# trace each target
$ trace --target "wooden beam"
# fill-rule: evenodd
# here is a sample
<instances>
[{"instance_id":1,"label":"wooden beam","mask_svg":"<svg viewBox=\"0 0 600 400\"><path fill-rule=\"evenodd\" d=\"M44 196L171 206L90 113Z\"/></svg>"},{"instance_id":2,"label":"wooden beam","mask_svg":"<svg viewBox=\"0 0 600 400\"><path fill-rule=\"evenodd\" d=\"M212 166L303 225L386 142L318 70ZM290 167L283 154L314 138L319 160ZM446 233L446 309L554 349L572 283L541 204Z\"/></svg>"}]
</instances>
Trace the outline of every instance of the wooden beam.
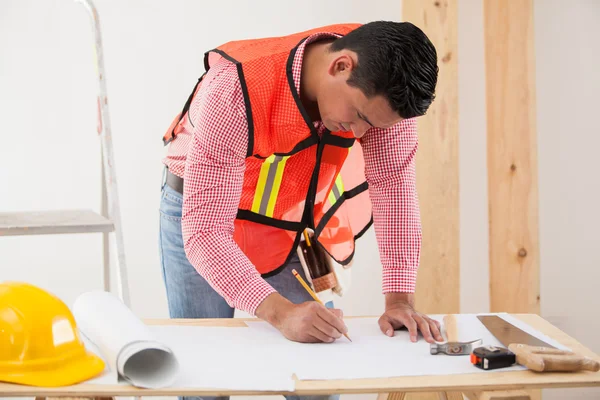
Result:
<instances>
[{"instance_id":1,"label":"wooden beam","mask_svg":"<svg viewBox=\"0 0 600 400\"><path fill-rule=\"evenodd\" d=\"M503 391L481 392L468 392L464 394L468 400L531 400L531 397L525 391L519 390L515 390L513 391Z\"/></svg>"},{"instance_id":2,"label":"wooden beam","mask_svg":"<svg viewBox=\"0 0 600 400\"><path fill-rule=\"evenodd\" d=\"M417 187L420 203L423 233L423 244L417 285L416 302L419 311L427 313L458 313L460 305L459 268L459 203L458 122L457 0L426 1L416 0L404 0L402 20L411 22L422 29L436 47L438 58L439 74L435 100L426 115L418 118L419 148L417 155Z\"/></svg>"},{"instance_id":3,"label":"wooden beam","mask_svg":"<svg viewBox=\"0 0 600 400\"><path fill-rule=\"evenodd\" d=\"M407 393L398 392L394 392L396 393L380 393L377 398L377 400L405 400L406 394Z\"/></svg>"},{"instance_id":4,"label":"wooden beam","mask_svg":"<svg viewBox=\"0 0 600 400\"><path fill-rule=\"evenodd\" d=\"M418 0L403 0L402 19L418 26L429 38L437 49L439 73L435 100L426 115L418 118L419 148L417 155L417 188L419 195L423 234L423 244L417 284L416 305L419 311L427 313L450 314L459 312L460 302L459 247L459 202L458 123L458 75L457 0L426 1ZM406 395L406 400L438 400L443 393L427 393L419 394L411 393Z\"/></svg>"},{"instance_id":5,"label":"wooden beam","mask_svg":"<svg viewBox=\"0 0 600 400\"><path fill-rule=\"evenodd\" d=\"M488 179L490 243L490 308L491 312L540 313L540 308L537 151L536 130L535 62L533 18L533 0L515 0L504 2L484 0L484 16L488 142ZM531 399L541 399L541 390L527 392Z\"/></svg>"},{"instance_id":6,"label":"wooden beam","mask_svg":"<svg viewBox=\"0 0 600 400\"><path fill-rule=\"evenodd\" d=\"M490 307L492 312L540 313L538 212L538 189L534 45L533 14L533 0L514 0L508 1L484 0L484 18L487 106L489 222L490 230Z\"/></svg>"}]
</instances>

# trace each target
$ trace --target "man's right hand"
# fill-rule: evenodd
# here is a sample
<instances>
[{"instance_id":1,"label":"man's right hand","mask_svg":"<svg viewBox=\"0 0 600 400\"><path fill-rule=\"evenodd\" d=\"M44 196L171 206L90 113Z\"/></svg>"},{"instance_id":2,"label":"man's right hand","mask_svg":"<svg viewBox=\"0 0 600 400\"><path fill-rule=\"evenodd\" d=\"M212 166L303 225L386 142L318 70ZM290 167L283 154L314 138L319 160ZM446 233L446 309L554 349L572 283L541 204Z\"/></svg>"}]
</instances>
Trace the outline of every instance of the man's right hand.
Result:
<instances>
[{"instance_id":1,"label":"man's right hand","mask_svg":"<svg viewBox=\"0 0 600 400\"><path fill-rule=\"evenodd\" d=\"M342 319L342 314L341 310L335 309L329 309L314 301L309 301L299 304L295 304L286 299L278 293L273 293L266 298L259 306L256 310L256 316L267 321L276 328L288 339L293 341L309 343L322 342L332 342L341 337L343 333L347 333L347 328Z\"/></svg>"}]
</instances>

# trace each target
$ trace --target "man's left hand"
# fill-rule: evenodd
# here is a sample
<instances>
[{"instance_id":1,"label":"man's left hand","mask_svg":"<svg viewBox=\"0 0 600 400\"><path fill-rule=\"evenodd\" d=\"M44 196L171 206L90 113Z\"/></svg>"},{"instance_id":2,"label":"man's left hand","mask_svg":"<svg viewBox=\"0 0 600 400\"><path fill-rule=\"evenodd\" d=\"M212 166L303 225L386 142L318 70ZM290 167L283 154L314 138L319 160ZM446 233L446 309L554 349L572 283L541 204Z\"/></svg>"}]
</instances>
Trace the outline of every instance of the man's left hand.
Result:
<instances>
[{"instance_id":1,"label":"man's left hand","mask_svg":"<svg viewBox=\"0 0 600 400\"><path fill-rule=\"evenodd\" d=\"M440 331L440 323L418 312L414 308L414 295L409 293L386 293L386 306L385 311L378 321L381 331L385 334L390 337L394 335L394 330L399 329L404 326L408 329L411 341L416 343L418 331L420 331L424 338L429 343L436 341L444 341Z\"/></svg>"}]
</instances>

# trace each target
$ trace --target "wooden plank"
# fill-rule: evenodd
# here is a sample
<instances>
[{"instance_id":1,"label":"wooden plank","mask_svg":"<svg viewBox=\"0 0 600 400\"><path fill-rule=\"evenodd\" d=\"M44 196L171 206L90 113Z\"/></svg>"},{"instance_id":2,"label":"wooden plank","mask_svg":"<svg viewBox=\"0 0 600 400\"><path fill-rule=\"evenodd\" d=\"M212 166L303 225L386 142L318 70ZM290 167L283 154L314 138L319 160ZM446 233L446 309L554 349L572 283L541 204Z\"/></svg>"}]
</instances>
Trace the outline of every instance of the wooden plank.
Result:
<instances>
[{"instance_id":1,"label":"wooden plank","mask_svg":"<svg viewBox=\"0 0 600 400\"><path fill-rule=\"evenodd\" d=\"M36 397L36 399L34 400L114 400L114 398L112 397Z\"/></svg>"},{"instance_id":2,"label":"wooden plank","mask_svg":"<svg viewBox=\"0 0 600 400\"><path fill-rule=\"evenodd\" d=\"M459 195L458 178L459 174L458 151L458 111L457 0L426 1L416 0L404 0L402 19L410 22L422 29L436 47L438 58L439 74L435 100L426 115L418 118L419 148L417 155L417 189L419 194L423 234L423 243L416 297L416 304L420 312L445 314L459 312L460 303L459 264Z\"/></svg>"},{"instance_id":3,"label":"wooden plank","mask_svg":"<svg viewBox=\"0 0 600 400\"><path fill-rule=\"evenodd\" d=\"M540 313L537 150L536 145L536 115L533 10L533 0L519 0L508 2L484 0L484 15L488 143L488 179L490 242L490 307L492 311ZM541 399L541 391L530 391L526 394L532 399Z\"/></svg>"},{"instance_id":4,"label":"wooden plank","mask_svg":"<svg viewBox=\"0 0 600 400\"><path fill-rule=\"evenodd\" d=\"M50 210L52 211L0 213L0 236L36 235L49 234L64 234L81 233L104 232L110 232L115 228L111 221L97 213L90 210Z\"/></svg>"},{"instance_id":5,"label":"wooden plank","mask_svg":"<svg viewBox=\"0 0 600 400\"><path fill-rule=\"evenodd\" d=\"M378 395L377 400L405 400L406 396L406 393L396 392L394 393L382 393Z\"/></svg>"},{"instance_id":6,"label":"wooden plank","mask_svg":"<svg viewBox=\"0 0 600 400\"><path fill-rule=\"evenodd\" d=\"M423 243L429 243L422 250L419 277L417 282L416 303L418 310L427 313L458 313L460 304L459 226L458 155L458 18L457 1L451 0L435 1L403 0L402 20L410 22L421 28L435 46L438 56L439 75L436 90L436 98L425 116L418 118L419 148L417 155L417 186L420 202L423 236ZM438 400L443 393L411 393L406 396L406 400Z\"/></svg>"},{"instance_id":7,"label":"wooden plank","mask_svg":"<svg viewBox=\"0 0 600 400\"><path fill-rule=\"evenodd\" d=\"M464 400L464 395L460 392L444 392L439 394L439 400Z\"/></svg>"},{"instance_id":8,"label":"wooden plank","mask_svg":"<svg viewBox=\"0 0 600 400\"><path fill-rule=\"evenodd\" d=\"M460 305L459 233L458 162L458 121L457 2L453 0L433 1L403 0L402 19L410 22L422 29L436 47L438 55L439 74L435 100L427 114L418 118L419 148L417 155L417 189L419 194L423 234L423 243L430 243L422 249L419 276L417 283L416 304L419 311L427 313L458 313ZM427 400L436 400L441 397L439 393L424 393L418 394L390 393L388 399ZM447 398L463 398L460 394L446 393Z\"/></svg>"},{"instance_id":9,"label":"wooden plank","mask_svg":"<svg viewBox=\"0 0 600 400\"><path fill-rule=\"evenodd\" d=\"M423 392L453 391L476 392L495 390L520 390L534 388L600 387L600 373L581 372L569 373L536 373L529 371L490 371L485 373L384 378L376 379L296 381L296 394L303 395L337 393L359 394L364 393ZM139 389L124 385L100 385L82 384L68 387L44 388L22 385L0 384L0 397L33 397L37 396L56 397L62 396L79 397L100 396L104 397L117 396L176 396L180 395L199 396L228 395L269 395L286 394L277 392L220 390L216 389L196 389L175 387L156 389ZM573 338L552 325L537 315L515 315L535 329L579 353L600 360L599 356ZM177 320L164 319L144 320L147 324L171 325L176 324L194 324L208 326L229 326L244 330L245 321L256 319L250 318L229 319Z\"/></svg>"},{"instance_id":10,"label":"wooden plank","mask_svg":"<svg viewBox=\"0 0 600 400\"><path fill-rule=\"evenodd\" d=\"M485 57L486 65L488 164L488 177L490 241L490 295L492 312L540 313L538 213L538 181L536 139L536 111L533 14L533 0L498 1L484 0Z\"/></svg>"},{"instance_id":11,"label":"wooden plank","mask_svg":"<svg viewBox=\"0 0 600 400\"><path fill-rule=\"evenodd\" d=\"M470 400L531 400L531 397L525 391L519 390L515 390L511 391L504 391L482 392L477 393L471 392L465 393L466 397Z\"/></svg>"},{"instance_id":12,"label":"wooden plank","mask_svg":"<svg viewBox=\"0 0 600 400\"><path fill-rule=\"evenodd\" d=\"M414 393L409 393L396 392L392 393L382 393L378 395L377 400L403 400L407 399L418 400L427 400L431 399L440 400L463 400L464 398L461 392L436 392Z\"/></svg>"},{"instance_id":13,"label":"wooden plank","mask_svg":"<svg viewBox=\"0 0 600 400\"><path fill-rule=\"evenodd\" d=\"M429 392L425 393L411 393L407 395L407 399L416 400L463 400L464 398L460 392Z\"/></svg>"},{"instance_id":14,"label":"wooden plank","mask_svg":"<svg viewBox=\"0 0 600 400\"><path fill-rule=\"evenodd\" d=\"M431 244L423 247L416 296L416 306L423 313L458 313L460 304L459 225L458 168L458 46L457 30L458 18L457 1L453 0L433 1L403 0L402 19L418 26L429 38L436 48L438 56L439 75L436 90L436 98L426 115L418 118L419 148L417 155L417 188L420 200L423 236L423 243ZM406 396L406 400L439 400L439 393L411 394Z\"/></svg>"}]
</instances>

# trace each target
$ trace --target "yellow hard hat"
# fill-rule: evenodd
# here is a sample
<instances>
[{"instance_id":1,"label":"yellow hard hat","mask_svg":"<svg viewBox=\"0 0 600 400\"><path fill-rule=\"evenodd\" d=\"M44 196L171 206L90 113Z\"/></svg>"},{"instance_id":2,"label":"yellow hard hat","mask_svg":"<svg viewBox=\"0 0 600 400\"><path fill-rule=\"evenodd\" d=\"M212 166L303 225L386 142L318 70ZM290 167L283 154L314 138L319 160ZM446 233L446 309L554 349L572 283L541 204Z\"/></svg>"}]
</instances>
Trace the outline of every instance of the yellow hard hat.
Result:
<instances>
[{"instance_id":1,"label":"yellow hard hat","mask_svg":"<svg viewBox=\"0 0 600 400\"><path fill-rule=\"evenodd\" d=\"M86 349L79 335L73 315L65 303L55 296L42 289L30 284L18 282L2 282L0 286L0 381L35 386L65 386L75 384L91 378L102 372L105 366L103 360Z\"/></svg>"}]
</instances>

